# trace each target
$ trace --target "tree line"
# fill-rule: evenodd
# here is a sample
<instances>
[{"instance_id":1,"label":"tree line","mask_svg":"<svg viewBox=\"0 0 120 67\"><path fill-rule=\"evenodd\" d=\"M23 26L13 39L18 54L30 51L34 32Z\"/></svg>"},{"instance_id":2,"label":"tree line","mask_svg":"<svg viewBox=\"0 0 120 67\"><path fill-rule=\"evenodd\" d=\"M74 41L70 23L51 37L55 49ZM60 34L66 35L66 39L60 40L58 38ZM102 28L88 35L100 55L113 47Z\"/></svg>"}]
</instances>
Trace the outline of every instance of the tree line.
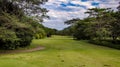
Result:
<instances>
[{"instance_id":1,"label":"tree line","mask_svg":"<svg viewBox=\"0 0 120 67\"><path fill-rule=\"evenodd\" d=\"M89 9L84 13L90 15L87 18L81 19L78 18L69 20L64 23L67 24L72 25L70 26L69 27L64 29L65 30L59 31L60 36L61 35L69 35L74 37L74 39L81 40L89 40L90 43L94 43L94 44L106 46L115 48L120 49L120 4L119 2L119 6L118 6L116 11L115 11L110 8L93 8Z\"/></svg>"},{"instance_id":2,"label":"tree line","mask_svg":"<svg viewBox=\"0 0 120 67\"><path fill-rule=\"evenodd\" d=\"M56 31L55 29L51 29L43 26L41 23L43 22L43 18L50 18L45 14L49 11L46 9L39 6L44 3L48 1L46 0L0 0L0 49L8 49L6 50L11 49L9 50L13 49L16 49L20 47L24 47L29 46L33 39L40 39L48 36L49 37Z\"/></svg>"}]
</instances>

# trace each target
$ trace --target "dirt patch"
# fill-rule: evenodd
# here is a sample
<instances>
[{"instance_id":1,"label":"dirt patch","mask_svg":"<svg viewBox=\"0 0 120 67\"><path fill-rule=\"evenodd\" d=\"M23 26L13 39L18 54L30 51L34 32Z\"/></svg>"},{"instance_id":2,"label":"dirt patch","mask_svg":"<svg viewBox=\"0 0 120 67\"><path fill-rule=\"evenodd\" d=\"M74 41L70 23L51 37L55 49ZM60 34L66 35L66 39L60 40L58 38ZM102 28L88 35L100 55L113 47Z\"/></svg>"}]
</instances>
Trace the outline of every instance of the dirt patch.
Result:
<instances>
[{"instance_id":1,"label":"dirt patch","mask_svg":"<svg viewBox=\"0 0 120 67\"><path fill-rule=\"evenodd\" d=\"M0 54L12 54L19 53L32 52L36 51L43 50L46 48L42 46L40 46L30 49L25 49L21 50L23 49L15 50L4 50L0 51Z\"/></svg>"}]
</instances>

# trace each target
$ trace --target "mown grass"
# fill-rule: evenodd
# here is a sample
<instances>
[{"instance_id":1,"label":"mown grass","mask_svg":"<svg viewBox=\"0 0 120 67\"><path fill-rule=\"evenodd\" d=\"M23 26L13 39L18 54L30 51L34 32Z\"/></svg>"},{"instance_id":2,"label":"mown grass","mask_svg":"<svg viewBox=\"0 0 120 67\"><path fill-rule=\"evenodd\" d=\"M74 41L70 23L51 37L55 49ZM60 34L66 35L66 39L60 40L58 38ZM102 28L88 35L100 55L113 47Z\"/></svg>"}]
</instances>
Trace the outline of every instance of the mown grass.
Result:
<instances>
[{"instance_id":1,"label":"mown grass","mask_svg":"<svg viewBox=\"0 0 120 67\"><path fill-rule=\"evenodd\" d=\"M40 45L46 47L46 49L44 50L34 52L26 53L13 54L3 55L0 56L0 67L120 67L120 50L118 50L106 47L95 45L93 45L86 42L88 41L76 41L71 38L72 37L62 36L52 36L52 38L47 38L39 40L33 40L32 44L30 48L33 47Z\"/></svg>"}]
</instances>

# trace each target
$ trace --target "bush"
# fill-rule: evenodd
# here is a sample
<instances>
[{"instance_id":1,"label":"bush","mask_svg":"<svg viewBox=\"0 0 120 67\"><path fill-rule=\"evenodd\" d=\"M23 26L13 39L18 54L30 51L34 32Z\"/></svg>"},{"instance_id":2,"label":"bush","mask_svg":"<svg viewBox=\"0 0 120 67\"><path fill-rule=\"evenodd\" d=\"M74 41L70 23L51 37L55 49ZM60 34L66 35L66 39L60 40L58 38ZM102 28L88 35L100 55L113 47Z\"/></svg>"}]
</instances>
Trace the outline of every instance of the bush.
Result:
<instances>
[{"instance_id":1,"label":"bush","mask_svg":"<svg viewBox=\"0 0 120 67\"><path fill-rule=\"evenodd\" d=\"M16 35L15 32L8 30L4 28L0 28L0 49L15 49L20 45L18 41L19 41L19 40Z\"/></svg>"},{"instance_id":2,"label":"bush","mask_svg":"<svg viewBox=\"0 0 120 67\"><path fill-rule=\"evenodd\" d=\"M35 39L41 39L45 37L46 35L45 31L43 29L39 28L38 27L38 31L37 29L36 32L34 36Z\"/></svg>"},{"instance_id":3,"label":"bush","mask_svg":"<svg viewBox=\"0 0 120 67\"><path fill-rule=\"evenodd\" d=\"M18 18L15 17L17 16L6 14L8 13L4 13L4 15L0 16L1 17L3 18L0 18L0 24L1 22L0 28L1 26L0 30L1 34L0 32L0 39L1 47L0 48L3 49L16 49L18 47L24 47L30 45L31 42L33 38L33 33L34 35L33 30L33 29L30 24L20 22ZM4 27L6 28L3 28Z\"/></svg>"},{"instance_id":4,"label":"bush","mask_svg":"<svg viewBox=\"0 0 120 67\"><path fill-rule=\"evenodd\" d=\"M111 48L120 49L120 41L117 41L117 43L112 41L113 40L99 40L101 41L97 40L90 40L89 42L97 45L106 46Z\"/></svg>"},{"instance_id":5,"label":"bush","mask_svg":"<svg viewBox=\"0 0 120 67\"><path fill-rule=\"evenodd\" d=\"M16 32L16 36L21 40L19 40L20 44L20 47L25 47L29 45L30 45L31 42L33 38L33 34L31 30L28 28L22 27L20 28L19 26L18 30L16 27L16 31L14 32Z\"/></svg>"}]
</instances>

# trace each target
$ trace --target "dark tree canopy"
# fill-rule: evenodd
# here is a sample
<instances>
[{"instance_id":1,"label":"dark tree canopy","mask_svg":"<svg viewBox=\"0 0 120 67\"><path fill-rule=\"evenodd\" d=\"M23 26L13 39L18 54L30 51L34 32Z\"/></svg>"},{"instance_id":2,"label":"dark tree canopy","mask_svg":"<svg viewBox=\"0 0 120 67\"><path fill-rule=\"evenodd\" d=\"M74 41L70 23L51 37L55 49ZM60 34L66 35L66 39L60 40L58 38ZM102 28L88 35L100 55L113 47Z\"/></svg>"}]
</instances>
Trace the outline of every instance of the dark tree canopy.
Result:
<instances>
[{"instance_id":1,"label":"dark tree canopy","mask_svg":"<svg viewBox=\"0 0 120 67\"><path fill-rule=\"evenodd\" d=\"M46 2L48 1L46 0L0 0L0 42L1 46L0 44L0 49L16 49L20 47L24 47L29 46L32 41L33 37L34 38L40 39L45 37L48 33L47 31L46 33L46 26L45 28L42 24L38 23L43 21L43 18L48 17L46 14L46 12L49 12L45 9L40 6Z\"/></svg>"},{"instance_id":2,"label":"dark tree canopy","mask_svg":"<svg viewBox=\"0 0 120 67\"><path fill-rule=\"evenodd\" d=\"M49 11L46 9L41 7L41 5L45 3L46 2L48 1L46 0L0 0L0 4L1 8L0 6L1 11L0 12L5 12L17 15L20 17L24 15L23 14L30 16L36 17L35 18L35 19L40 21L41 23L43 20L43 18L50 18L45 14Z\"/></svg>"}]
</instances>

